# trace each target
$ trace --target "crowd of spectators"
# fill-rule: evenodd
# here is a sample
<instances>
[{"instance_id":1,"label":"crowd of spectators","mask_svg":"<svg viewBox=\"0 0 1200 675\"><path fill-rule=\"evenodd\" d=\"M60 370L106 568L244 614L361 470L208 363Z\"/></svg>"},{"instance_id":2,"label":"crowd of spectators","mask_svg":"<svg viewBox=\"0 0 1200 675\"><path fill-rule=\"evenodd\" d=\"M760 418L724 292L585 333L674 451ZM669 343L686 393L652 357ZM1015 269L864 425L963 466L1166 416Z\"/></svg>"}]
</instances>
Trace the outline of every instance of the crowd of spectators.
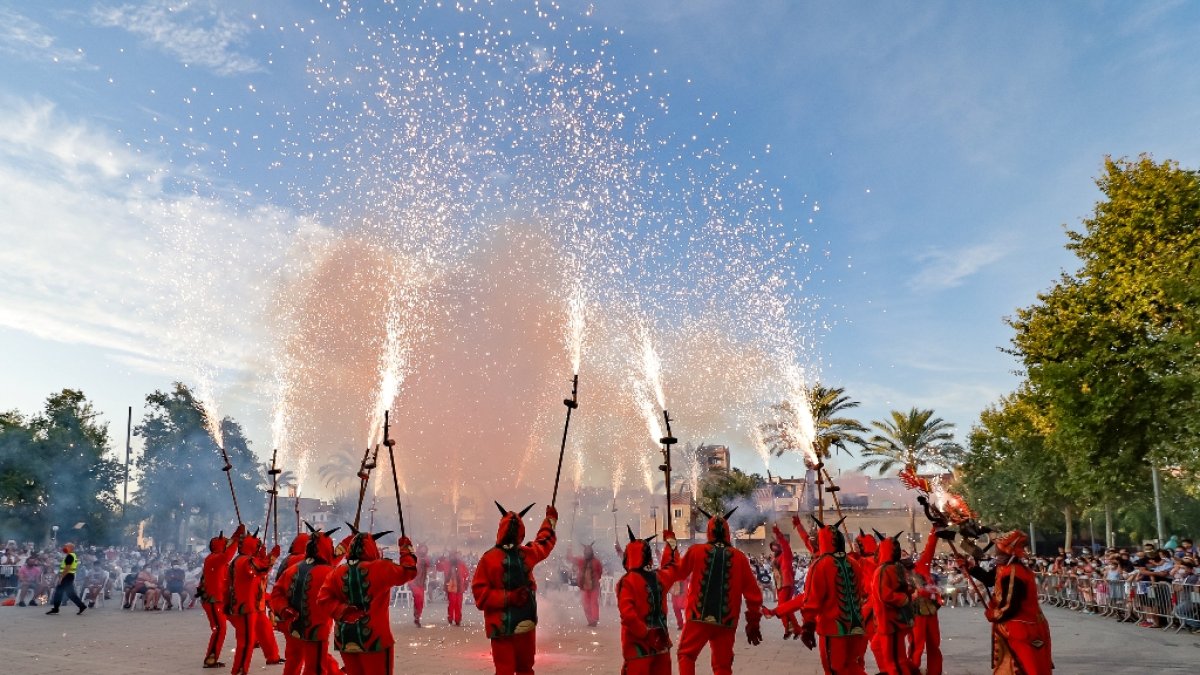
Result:
<instances>
[{"instance_id":1,"label":"crowd of spectators","mask_svg":"<svg viewBox=\"0 0 1200 675\"><path fill-rule=\"evenodd\" d=\"M76 576L76 587L89 607L117 598L124 609L131 610L135 608L151 611L189 607L194 603L203 557L197 553L160 552L156 549L80 546L75 549L80 561ZM35 607L48 601L57 580L58 567L63 555L57 547L40 548L29 542L21 544L9 539L0 557L0 593L4 598L3 603L19 607Z\"/></svg>"}]
</instances>

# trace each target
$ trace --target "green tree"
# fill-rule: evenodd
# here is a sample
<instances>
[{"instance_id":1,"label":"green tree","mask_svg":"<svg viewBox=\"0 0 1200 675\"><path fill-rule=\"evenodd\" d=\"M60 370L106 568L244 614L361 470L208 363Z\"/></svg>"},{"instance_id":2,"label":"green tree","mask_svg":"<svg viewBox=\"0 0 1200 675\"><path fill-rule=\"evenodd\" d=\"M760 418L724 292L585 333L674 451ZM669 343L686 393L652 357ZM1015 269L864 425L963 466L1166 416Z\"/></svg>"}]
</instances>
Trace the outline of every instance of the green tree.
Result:
<instances>
[{"instance_id":1,"label":"green tree","mask_svg":"<svg viewBox=\"0 0 1200 675\"><path fill-rule=\"evenodd\" d=\"M351 448L341 448L325 462L318 466L318 474L326 487L332 490L339 495L353 487L357 488L358 478L357 474L362 460L362 453Z\"/></svg>"},{"instance_id":2,"label":"green tree","mask_svg":"<svg viewBox=\"0 0 1200 675\"><path fill-rule=\"evenodd\" d=\"M723 514L736 505L739 509L737 517L731 525L751 529L765 521L765 516L758 512L750 498L756 489L765 485L765 481L759 474L748 474L736 468L732 468L728 471L713 471L706 474L700 483L700 493L697 500L698 507L713 515Z\"/></svg>"},{"instance_id":3,"label":"green tree","mask_svg":"<svg viewBox=\"0 0 1200 675\"><path fill-rule=\"evenodd\" d=\"M1069 248L1081 261L1078 271L1063 274L1056 285L1008 321L1015 331L1011 352L1022 360L1029 386L1045 399L1054 447L1061 452L1065 465L1064 488L1084 503L1112 504L1147 492L1150 463L1195 474L1200 464L1194 445L1200 434L1200 191L1200 176L1171 162L1157 163L1145 155L1134 161L1108 159L1097 183L1104 196L1080 231L1068 231Z\"/></svg>"},{"instance_id":4,"label":"green tree","mask_svg":"<svg viewBox=\"0 0 1200 675\"><path fill-rule=\"evenodd\" d=\"M845 388L828 388L817 382L806 391L813 423L813 450L818 458L827 459L835 449L850 454L850 446L864 446L861 434L867 431L855 418L844 416L844 412L860 405L845 394ZM794 406L788 399L772 406L773 419L760 425L766 447L777 457L790 452L805 452L803 434L800 429L800 421Z\"/></svg>"},{"instance_id":5,"label":"green tree","mask_svg":"<svg viewBox=\"0 0 1200 675\"><path fill-rule=\"evenodd\" d=\"M60 526L62 539L103 543L110 540L114 511L117 505L116 486L121 476L121 464L104 457L109 443L107 425L97 421L98 415L81 391L66 389L48 398L43 410L27 420L15 412L0 414L0 502L4 507L4 527L36 541L46 537L52 525Z\"/></svg>"},{"instance_id":6,"label":"green tree","mask_svg":"<svg viewBox=\"0 0 1200 675\"><path fill-rule=\"evenodd\" d=\"M865 461L858 467L860 471L875 469L881 475L893 469L911 466L919 470L924 467L933 466L951 470L964 459L963 448L953 440L954 425L932 415L934 410L921 410L914 407L907 413L891 411L891 420L874 421L870 424L876 431L867 442L861 454Z\"/></svg>"},{"instance_id":7,"label":"green tree","mask_svg":"<svg viewBox=\"0 0 1200 675\"><path fill-rule=\"evenodd\" d=\"M194 519L205 522L205 531L213 531L234 522L234 511L222 465L220 450L205 426L205 409L184 384L176 382L171 392L156 391L146 397L148 412L134 432L145 440L144 449L137 462L140 478L136 502L150 518L149 531L158 543L176 542L186 544L191 536L189 525ZM258 460L252 452L239 424L227 417L221 421L220 427L226 450L234 467L231 473L239 499L243 519L252 530L265 510L257 474Z\"/></svg>"}]
</instances>

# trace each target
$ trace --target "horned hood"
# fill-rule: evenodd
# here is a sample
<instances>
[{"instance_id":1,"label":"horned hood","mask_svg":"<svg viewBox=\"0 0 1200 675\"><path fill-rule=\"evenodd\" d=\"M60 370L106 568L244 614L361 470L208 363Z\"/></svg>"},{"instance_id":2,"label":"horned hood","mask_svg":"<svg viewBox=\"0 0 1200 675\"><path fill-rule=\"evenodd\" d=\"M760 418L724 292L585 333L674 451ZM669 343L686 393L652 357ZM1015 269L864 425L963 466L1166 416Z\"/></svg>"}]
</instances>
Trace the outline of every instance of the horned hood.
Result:
<instances>
[{"instance_id":1,"label":"horned hood","mask_svg":"<svg viewBox=\"0 0 1200 675\"><path fill-rule=\"evenodd\" d=\"M635 538L631 529L627 524L629 542L624 549L622 563L626 571L647 570L653 567L653 549L650 543L656 535L645 539Z\"/></svg>"},{"instance_id":2,"label":"horned hood","mask_svg":"<svg viewBox=\"0 0 1200 675\"><path fill-rule=\"evenodd\" d=\"M844 518L840 519L832 525L828 526L814 516L810 516L819 527L817 534L817 542L818 554L822 555L845 552L845 537L839 528Z\"/></svg>"},{"instance_id":3,"label":"horned hood","mask_svg":"<svg viewBox=\"0 0 1200 675\"><path fill-rule=\"evenodd\" d=\"M860 528L859 534L855 541L862 555L867 556L875 556L879 541L875 535L866 535Z\"/></svg>"},{"instance_id":4,"label":"horned hood","mask_svg":"<svg viewBox=\"0 0 1200 675\"><path fill-rule=\"evenodd\" d=\"M885 537L879 545L876 556L879 563L895 563L900 561L902 550L898 539L900 535L899 533L892 537Z\"/></svg>"},{"instance_id":5,"label":"horned hood","mask_svg":"<svg viewBox=\"0 0 1200 675\"><path fill-rule=\"evenodd\" d=\"M261 543L257 536L258 531L256 530L254 534L246 535L240 542L238 550L239 554L244 555L252 555L256 554L261 546Z\"/></svg>"},{"instance_id":6,"label":"horned hood","mask_svg":"<svg viewBox=\"0 0 1200 675\"><path fill-rule=\"evenodd\" d=\"M731 545L731 532L728 523L728 518L738 509L735 507L722 516L709 514L702 509L699 511L710 518L709 519L706 530L707 542L711 544L716 544Z\"/></svg>"},{"instance_id":7,"label":"horned hood","mask_svg":"<svg viewBox=\"0 0 1200 675\"><path fill-rule=\"evenodd\" d=\"M331 564L335 557L335 548L332 536L341 527L325 532L316 530L306 522L305 524L310 532L299 536L306 538L304 553L306 559L311 559L323 564Z\"/></svg>"},{"instance_id":8,"label":"horned hood","mask_svg":"<svg viewBox=\"0 0 1200 675\"><path fill-rule=\"evenodd\" d=\"M525 538L525 528L521 518L533 507L532 503L519 513L507 510L497 502L495 503L502 516L499 525L495 544L502 547L522 545Z\"/></svg>"},{"instance_id":9,"label":"horned hood","mask_svg":"<svg viewBox=\"0 0 1200 675\"><path fill-rule=\"evenodd\" d=\"M347 560L364 561L378 560L382 557L376 541L392 531L384 531L375 534L357 531L354 527L350 526L353 533L348 549Z\"/></svg>"},{"instance_id":10,"label":"horned hood","mask_svg":"<svg viewBox=\"0 0 1200 675\"><path fill-rule=\"evenodd\" d=\"M310 537L309 533L300 533L292 542L289 549L289 555L305 554Z\"/></svg>"},{"instance_id":11,"label":"horned hood","mask_svg":"<svg viewBox=\"0 0 1200 675\"><path fill-rule=\"evenodd\" d=\"M213 538L209 541L209 552L215 554L219 554L226 551L229 543L227 539L223 535L222 531L217 537Z\"/></svg>"}]
</instances>

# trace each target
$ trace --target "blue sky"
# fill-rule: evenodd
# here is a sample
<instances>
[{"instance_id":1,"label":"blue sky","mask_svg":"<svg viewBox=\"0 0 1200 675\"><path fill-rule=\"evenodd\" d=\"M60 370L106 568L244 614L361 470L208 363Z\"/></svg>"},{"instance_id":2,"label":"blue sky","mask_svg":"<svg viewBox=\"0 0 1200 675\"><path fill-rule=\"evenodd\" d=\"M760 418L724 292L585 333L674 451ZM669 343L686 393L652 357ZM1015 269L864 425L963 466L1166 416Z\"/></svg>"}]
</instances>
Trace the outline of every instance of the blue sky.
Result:
<instances>
[{"instance_id":1,"label":"blue sky","mask_svg":"<svg viewBox=\"0 0 1200 675\"><path fill-rule=\"evenodd\" d=\"M672 114L658 121L664 133L687 134L716 112L730 159L747 158L779 192L785 216L810 248L807 293L817 301L820 329L812 336L821 378L860 399L863 419L880 419L890 408L931 407L965 432L982 408L1013 387L1015 362L999 351L1010 335L1002 320L1073 265L1062 230L1088 214L1099 195L1092 182L1105 155L1151 154L1200 167L1200 73L1193 60L1200 10L1192 3L831 3L621 0L562 4L562 12L608 28L614 62L628 72L654 72L654 92L672 98ZM339 35L330 12L314 2L0 2L0 205L0 409L35 410L49 393L63 387L83 388L117 429L145 394L203 366L163 351L162 313L170 307L169 261L154 254L156 233L146 222L229 210L213 220L258 228L264 220L290 232L302 227L304 206L289 196L288 183L312 179L287 159L311 98L305 65L312 33ZM221 410L245 421L253 436L266 437L270 405L251 382L227 382ZM198 348L215 363L253 363L255 356L238 337L256 329L235 320ZM218 286L231 307L253 303L254 268ZM246 246L247 235L221 229L211 245ZM533 4L498 2L497 16ZM269 249L273 231L267 227L253 243Z\"/></svg>"}]
</instances>

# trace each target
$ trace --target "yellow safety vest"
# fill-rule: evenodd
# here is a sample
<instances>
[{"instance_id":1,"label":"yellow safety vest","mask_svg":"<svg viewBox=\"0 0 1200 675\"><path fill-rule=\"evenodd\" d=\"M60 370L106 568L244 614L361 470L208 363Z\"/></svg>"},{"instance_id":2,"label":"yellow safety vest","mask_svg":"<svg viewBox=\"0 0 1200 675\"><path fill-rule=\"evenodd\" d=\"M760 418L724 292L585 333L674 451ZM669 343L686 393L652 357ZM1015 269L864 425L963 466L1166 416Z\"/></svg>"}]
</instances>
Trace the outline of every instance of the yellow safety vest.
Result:
<instances>
[{"instance_id":1,"label":"yellow safety vest","mask_svg":"<svg viewBox=\"0 0 1200 675\"><path fill-rule=\"evenodd\" d=\"M79 563L79 559L77 555L73 553L69 553L60 564L60 573L75 574ZM67 562L69 558L70 563Z\"/></svg>"}]
</instances>

